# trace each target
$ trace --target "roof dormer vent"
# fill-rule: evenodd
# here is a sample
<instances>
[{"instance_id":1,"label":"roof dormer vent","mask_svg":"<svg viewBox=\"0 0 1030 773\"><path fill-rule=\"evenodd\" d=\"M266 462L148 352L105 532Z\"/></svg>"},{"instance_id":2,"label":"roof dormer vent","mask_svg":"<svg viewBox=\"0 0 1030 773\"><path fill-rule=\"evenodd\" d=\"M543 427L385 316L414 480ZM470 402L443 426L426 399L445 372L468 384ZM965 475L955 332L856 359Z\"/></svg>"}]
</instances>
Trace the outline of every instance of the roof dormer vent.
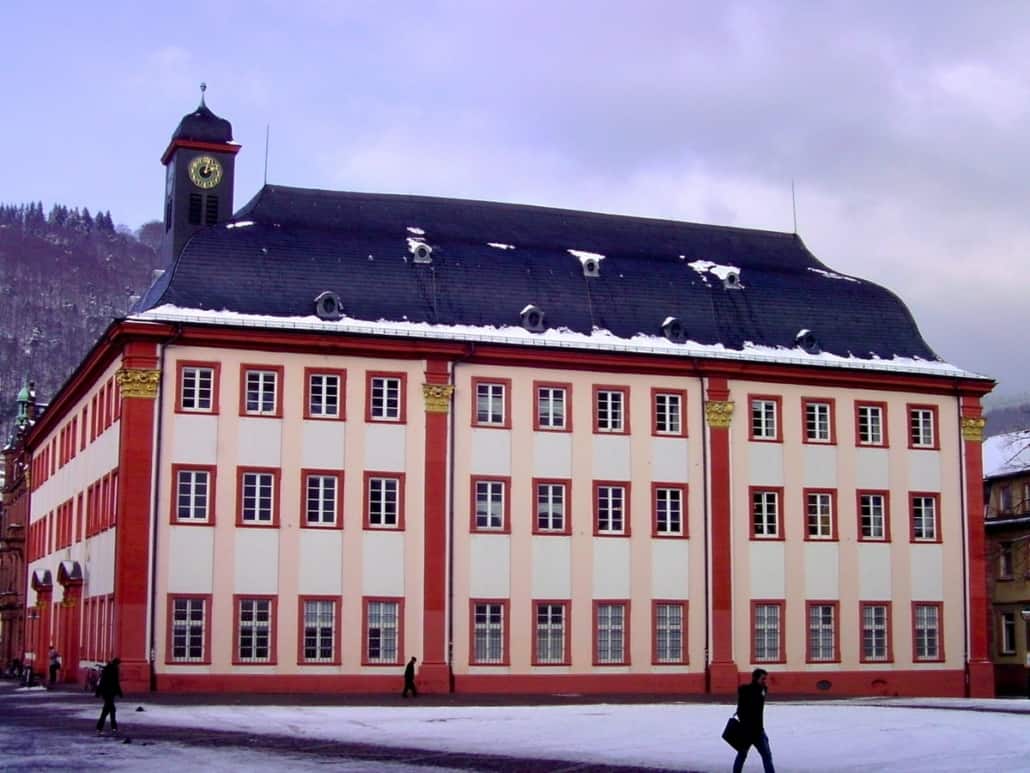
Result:
<instances>
[{"instance_id":1,"label":"roof dormer vent","mask_svg":"<svg viewBox=\"0 0 1030 773\"><path fill-rule=\"evenodd\" d=\"M662 332L666 339L673 343L683 343L686 339L686 331L685 327L680 319L676 317L668 316L661 325Z\"/></svg>"},{"instance_id":2,"label":"roof dormer vent","mask_svg":"<svg viewBox=\"0 0 1030 773\"><path fill-rule=\"evenodd\" d=\"M723 285L725 289L741 289L740 276L739 272L732 270L725 271L723 278Z\"/></svg>"},{"instance_id":3,"label":"roof dormer vent","mask_svg":"<svg viewBox=\"0 0 1030 773\"><path fill-rule=\"evenodd\" d=\"M319 319L331 321L339 320L343 315L342 303L338 294L328 290L321 293L314 299L315 307L315 312Z\"/></svg>"},{"instance_id":4,"label":"roof dormer vent","mask_svg":"<svg viewBox=\"0 0 1030 773\"><path fill-rule=\"evenodd\" d=\"M433 248L420 238L407 238L409 250L413 256L413 262L417 264L432 264L432 259L431 257Z\"/></svg>"},{"instance_id":5,"label":"roof dormer vent","mask_svg":"<svg viewBox=\"0 0 1030 773\"><path fill-rule=\"evenodd\" d=\"M569 249L567 252L574 256L580 261L583 271L584 277L599 277L600 265L605 256L597 253L588 252L580 250Z\"/></svg>"},{"instance_id":6,"label":"roof dormer vent","mask_svg":"<svg viewBox=\"0 0 1030 773\"><path fill-rule=\"evenodd\" d=\"M822 351L821 346L816 336L809 329L803 329L798 331L795 337L795 344L809 354L818 354Z\"/></svg>"},{"instance_id":7,"label":"roof dormer vent","mask_svg":"<svg viewBox=\"0 0 1030 773\"><path fill-rule=\"evenodd\" d=\"M535 305L529 304L520 312L521 324L527 331L537 333L545 331L545 313Z\"/></svg>"}]
</instances>

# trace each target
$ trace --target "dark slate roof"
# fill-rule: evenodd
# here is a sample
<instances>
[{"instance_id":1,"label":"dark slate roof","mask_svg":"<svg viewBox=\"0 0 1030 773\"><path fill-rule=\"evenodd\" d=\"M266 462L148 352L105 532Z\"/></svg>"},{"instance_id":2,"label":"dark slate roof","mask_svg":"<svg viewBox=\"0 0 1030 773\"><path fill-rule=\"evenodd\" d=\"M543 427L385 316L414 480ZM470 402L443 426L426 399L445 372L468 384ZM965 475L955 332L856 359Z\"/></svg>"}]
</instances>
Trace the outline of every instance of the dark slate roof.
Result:
<instances>
[{"instance_id":1,"label":"dark slate roof","mask_svg":"<svg viewBox=\"0 0 1030 773\"><path fill-rule=\"evenodd\" d=\"M203 101L196 110L184 116L172 136L172 141L182 140L217 143L232 142L232 127L230 122L214 114Z\"/></svg>"},{"instance_id":2,"label":"dark slate roof","mask_svg":"<svg viewBox=\"0 0 1030 773\"><path fill-rule=\"evenodd\" d=\"M793 348L799 330L810 329L825 352L841 355L939 359L922 338L906 306L896 295L872 283L833 277L794 234L499 203L415 196L334 192L266 185L234 218L253 225L227 228L225 223L199 231L136 308L140 312L161 305L277 316L313 315L314 298L327 289L339 294L346 316L359 319L498 326L520 325L520 311L529 303L545 311L547 327L565 327L588 334L597 326L625 339L641 333L659 336L665 318L680 317L690 340L741 350L745 343ZM700 260L739 267L742 289L728 289L711 273L700 275L687 264ZM424 230L424 241L432 247L432 265L416 264L408 245L412 227ZM599 277L589 279L569 249L603 254ZM487 243L512 244L516 249L496 249Z\"/></svg>"}]
</instances>

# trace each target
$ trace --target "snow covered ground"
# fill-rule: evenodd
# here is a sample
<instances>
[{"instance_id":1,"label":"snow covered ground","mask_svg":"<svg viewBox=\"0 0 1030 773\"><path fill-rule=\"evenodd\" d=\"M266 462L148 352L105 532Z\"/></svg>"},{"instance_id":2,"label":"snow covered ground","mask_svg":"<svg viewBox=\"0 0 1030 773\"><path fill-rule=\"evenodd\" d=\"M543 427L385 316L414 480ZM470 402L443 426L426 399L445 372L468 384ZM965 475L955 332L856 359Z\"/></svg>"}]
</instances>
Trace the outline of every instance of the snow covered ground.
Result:
<instances>
[{"instance_id":1,"label":"snow covered ground","mask_svg":"<svg viewBox=\"0 0 1030 773\"><path fill-rule=\"evenodd\" d=\"M732 707L728 704L688 703L540 706L434 706L413 702L392 706L270 706L168 705L128 699L119 706L123 735L143 731L146 725L239 731L261 737L285 734L299 739L326 740L399 747L569 761L588 768L592 764L648 766L661 769L713 771L730 769L733 753L719 736ZM778 771L1030 771L1030 701L1023 699L862 699L828 702L777 702L773 694L766 710L766 723ZM6 770L71 769L119 770L186 767L206 771L327 770L327 760L240 747L216 748L175 743L125 744L92 736L91 728L99 707L55 693L18 694L18 703L65 715L59 733L36 733L31 746L13 743L13 735L27 730L0 723L1 767ZM448 769L373 761L329 761L329 770L435 771ZM753 750L744 770L761 771L761 762ZM0 716L12 709L9 692L0 697Z\"/></svg>"}]
</instances>

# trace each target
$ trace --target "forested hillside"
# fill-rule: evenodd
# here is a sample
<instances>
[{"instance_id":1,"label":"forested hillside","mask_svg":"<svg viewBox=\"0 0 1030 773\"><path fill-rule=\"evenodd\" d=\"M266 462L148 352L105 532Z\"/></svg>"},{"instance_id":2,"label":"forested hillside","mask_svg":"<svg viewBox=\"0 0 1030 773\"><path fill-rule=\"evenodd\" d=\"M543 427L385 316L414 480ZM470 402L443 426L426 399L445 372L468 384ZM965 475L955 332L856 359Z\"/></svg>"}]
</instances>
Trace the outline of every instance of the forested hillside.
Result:
<instances>
[{"instance_id":1,"label":"forested hillside","mask_svg":"<svg viewBox=\"0 0 1030 773\"><path fill-rule=\"evenodd\" d=\"M41 202L19 205L0 205L0 446L7 442L16 412L16 395L24 380L35 380L38 402L48 402L114 317L127 313L130 295L141 294L149 286L153 270L158 267L155 238L160 238L160 224L150 223L135 234L123 227L115 228L110 212L95 213L55 204L46 215Z\"/></svg>"}]
</instances>

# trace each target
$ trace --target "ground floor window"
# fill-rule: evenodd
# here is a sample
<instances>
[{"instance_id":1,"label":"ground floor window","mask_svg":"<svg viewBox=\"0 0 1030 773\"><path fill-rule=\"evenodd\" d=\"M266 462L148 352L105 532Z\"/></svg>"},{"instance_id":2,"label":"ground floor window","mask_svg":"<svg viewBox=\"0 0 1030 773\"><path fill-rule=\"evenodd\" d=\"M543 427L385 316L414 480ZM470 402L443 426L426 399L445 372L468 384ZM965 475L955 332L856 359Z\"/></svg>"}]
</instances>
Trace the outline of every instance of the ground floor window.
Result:
<instances>
[{"instance_id":1,"label":"ground floor window","mask_svg":"<svg viewBox=\"0 0 1030 773\"><path fill-rule=\"evenodd\" d=\"M192 597L180 596L170 598L171 625L170 630L170 660L174 662L189 663L204 663L210 660L208 648L209 623L208 618L210 601L209 597Z\"/></svg>"}]
</instances>

